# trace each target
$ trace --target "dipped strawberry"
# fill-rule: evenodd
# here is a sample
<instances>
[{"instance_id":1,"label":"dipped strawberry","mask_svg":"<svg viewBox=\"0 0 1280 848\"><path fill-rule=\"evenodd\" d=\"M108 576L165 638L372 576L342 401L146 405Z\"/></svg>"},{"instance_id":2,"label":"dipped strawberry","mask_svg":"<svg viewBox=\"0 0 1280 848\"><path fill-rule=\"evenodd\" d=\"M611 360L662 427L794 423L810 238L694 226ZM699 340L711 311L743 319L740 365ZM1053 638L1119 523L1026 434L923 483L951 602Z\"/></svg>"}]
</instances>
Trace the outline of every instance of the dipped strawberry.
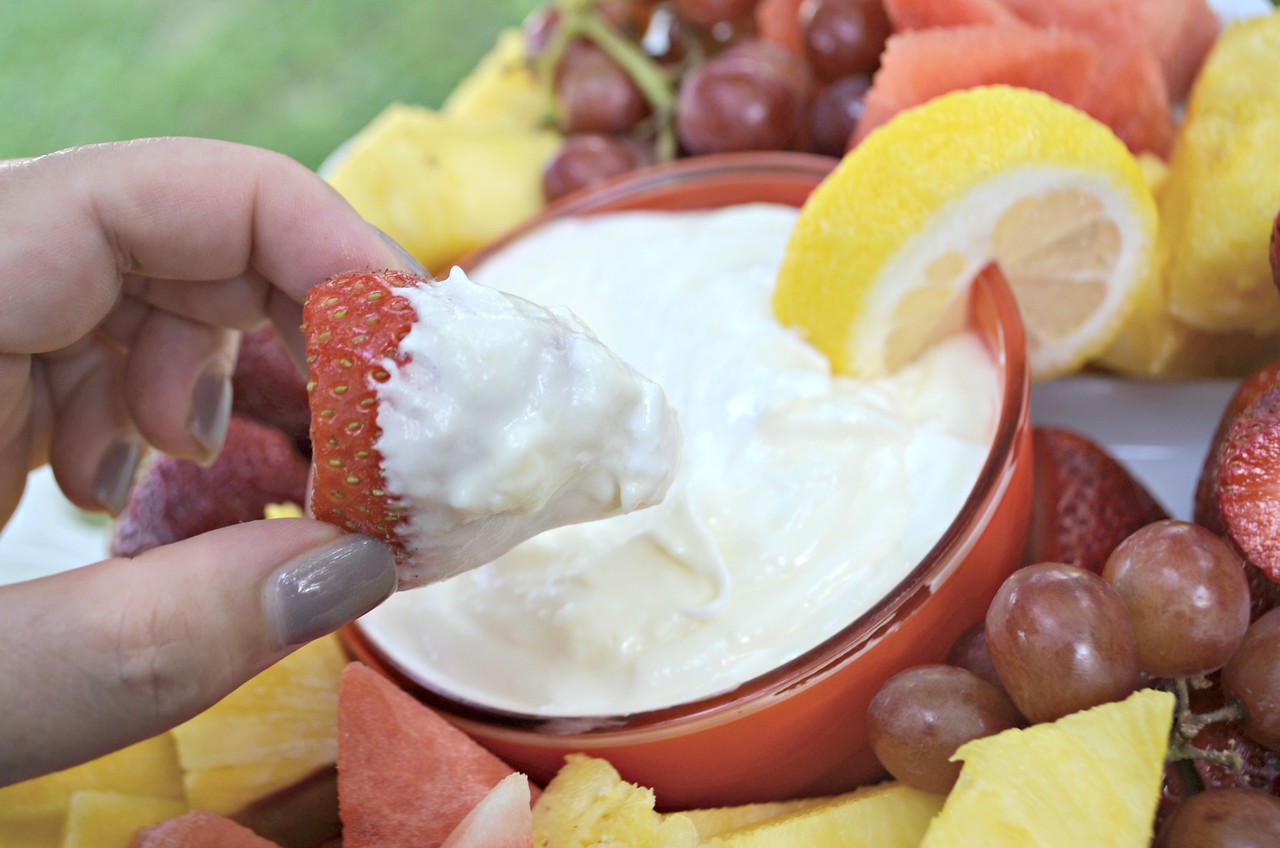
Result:
<instances>
[{"instance_id":1,"label":"dipped strawberry","mask_svg":"<svg viewBox=\"0 0 1280 848\"><path fill-rule=\"evenodd\" d=\"M150 549L233 524L263 518L267 504L304 502L308 465L287 435L275 428L234 415L230 420L225 442L216 460L208 468L191 461L158 454L142 473L124 510L115 522L110 547L114 556L134 556Z\"/></svg>"},{"instance_id":2,"label":"dipped strawberry","mask_svg":"<svg viewBox=\"0 0 1280 848\"><path fill-rule=\"evenodd\" d=\"M310 292L303 311L307 342L314 470L311 510L317 518L387 541L397 553L401 589L436 581L492 560L520 542L552 527L600 518L652 505L663 497L674 475L681 439L661 389L622 363L574 318L475 284L457 269L446 280L434 281L395 271L348 273L323 282Z\"/></svg>"},{"instance_id":3,"label":"dipped strawberry","mask_svg":"<svg viewBox=\"0 0 1280 848\"><path fill-rule=\"evenodd\" d=\"M1133 532L1145 525L1168 517L1166 511L1130 472L1103 448L1086 436L1062 428L1038 427L1033 432L1035 480L1032 520L1026 555L1027 563L1056 562L1073 564L1099 574L1112 550Z\"/></svg>"},{"instance_id":4,"label":"dipped strawberry","mask_svg":"<svg viewBox=\"0 0 1280 848\"><path fill-rule=\"evenodd\" d=\"M1218 506L1226 534L1249 562L1261 569L1275 582L1280 582L1280 388L1271 388L1235 419L1223 440L1218 459L1217 494Z\"/></svg>"}]
</instances>

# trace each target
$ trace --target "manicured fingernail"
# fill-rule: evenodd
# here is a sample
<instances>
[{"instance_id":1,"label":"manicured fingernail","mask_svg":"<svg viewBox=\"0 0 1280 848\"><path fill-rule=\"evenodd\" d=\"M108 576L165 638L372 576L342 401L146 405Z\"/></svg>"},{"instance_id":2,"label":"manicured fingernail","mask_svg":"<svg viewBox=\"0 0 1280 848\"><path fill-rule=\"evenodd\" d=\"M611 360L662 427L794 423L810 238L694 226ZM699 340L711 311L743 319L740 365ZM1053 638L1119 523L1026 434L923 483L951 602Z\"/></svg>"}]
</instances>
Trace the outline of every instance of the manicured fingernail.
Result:
<instances>
[{"instance_id":1,"label":"manicured fingernail","mask_svg":"<svg viewBox=\"0 0 1280 848\"><path fill-rule=\"evenodd\" d=\"M274 298L269 309L270 319L283 346L298 371L305 379L308 375L308 367L306 359L306 340L301 330L303 319L303 306L299 303L282 297Z\"/></svg>"},{"instance_id":2,"label":"manicured fingernail","mask_svg":"<svg viewBox=\"0 0 1280 848\"><path fill-rule=\"evenodd\" d=\"M378 605L397 589L397 575L393 555L385 544L366 536L348 535L310 552L280 567L264 586L264 606L267 617L282 645L302 644L329 633Z\"/></svg>"},{"instance_id":3,"label":"manicured fingernail","mask_svg":"<svg viewBox=\"0 0 1280 848\"><path fill-rule=\"evenodd\" d=\"M113 515L119 515L126 506L142 455L141 446L134 440L122 440L111 447L103 457L94 479L94 495L99 504Z\"/></svg>"},{"instance_id":4,"label":"manicured fingernail","mask_svg":"<svg viewBox=\"0 0 1280 848\"><path fill-rule=\"evenodd\" d=\"M232 399L232 386L229 377L224 373L212 371L202 375L196 383L193 400L193 410L189 428L190 433L205 451L203 462L208 465L215 459L225 440L231 413Z\"/></svg>"},{"instance_id":5,"label":"manicured fingernail","mask_svg":"<svg viewBox=\"0 0 1280 848\"><path fill-rule=\"evenodd\" d=\"M385 232L375 226L373 228L393 250L400 258L403 264L403 269L430 279L430 274L422 264L400 244Z\"/></svg>"}]
</instances>

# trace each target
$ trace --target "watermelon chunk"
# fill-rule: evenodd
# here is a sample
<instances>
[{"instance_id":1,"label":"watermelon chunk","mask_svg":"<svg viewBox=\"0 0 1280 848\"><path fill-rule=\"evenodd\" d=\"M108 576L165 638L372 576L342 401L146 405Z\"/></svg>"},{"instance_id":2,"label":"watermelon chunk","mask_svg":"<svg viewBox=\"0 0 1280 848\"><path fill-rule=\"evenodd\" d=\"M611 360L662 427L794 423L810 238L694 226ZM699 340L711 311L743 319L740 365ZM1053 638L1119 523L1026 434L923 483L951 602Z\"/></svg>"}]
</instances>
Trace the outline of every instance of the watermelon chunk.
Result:
<instances>
[{"instance_id":1,"label":"watermelon chunk","mask_svg":"<svg viewBox=\"0 0 1280 848\"><path fill-rule=\"evenodd\" d=\"M998 0L884 0L884 7L895 32L907 30L984 24L1017 23L1019 19Z\"/></svg>"},{"instance_id":2,"label":"watermelon chunk","mask_svg":"<svg viewBox=\"0 0 1280 848\"><path fill-rule=\"evenodd\" d=\"M338 703L338 794L344 848L435 848L442 845L456 827L513 769L383 676L359 663L351 663L342 672Z\"/></svg>"},{"instance_id":3,"label":"watermelon chunk","mask_svg":"<svg viewBox=\"0 0 1280 848\"><path fill-rule=\"evenodd\" d=\"M1142 45L1134 44L1127 48L1115 47L1105 53L1095 75L1089 95L1083 105L1084 110L1098 120L1108 125L1133 153L1148 151L1166 159L1172 152L1176 131L1166 83L1160 67L1154 55Z\"/></svg>"},{"instance_id":4,"label":"watermelon chunk","mask_svg":"<svg viewBox=\"0 0 1280 848\"><path fill-rule=\"evenodd\" d=\"M533 848L533 819L529 781L525 775L514 773L501 780L467 815L446 840L441 848Z\"/></svg>"},{"instance_id":5,"label":"watermelon chunk","mask_svg":"<svg viewBox=\"0 0 1280 848\"><path fill-rule=\"evenodd\" d=\"M1185 95L1198 69L1219 31L1218 19L1205 0L1058 0L1001 0L1019 19L1038 27L1057 27L1090 38L1106 52L1115 49L1126 50L1136 41L1152 51L1159 63L1172 99L1180 99Z\"/></svg>"},{"instance_id":6,"label":"watermelon chunk","mask_svg":"<svg viewBox=\"0 0 1280 848\"><path fill-rule=\"evenodd\" d=\"M203 810L193 810L183 815L140 830L134 839L133 848L280 848L277 844L258 835L251 830L223 816Z\"/></svg>"},{"instance_id":7,"label":"watermelon chunk","mask_svg":"<svg viewBox=\"0 0 1280 848\"><path fill-rule=\"evenodd\" d=\"M1015 24L992 24L907 31L891 36L864 102L864 112L854 133L853 144L902 110L923 104L934 97L963 88L1000 84L1039 90L1069 104L1081 107L1089 93L1091 81L1100 59L1096 46L1078 35Z\"/></svg>"}]
</instances>

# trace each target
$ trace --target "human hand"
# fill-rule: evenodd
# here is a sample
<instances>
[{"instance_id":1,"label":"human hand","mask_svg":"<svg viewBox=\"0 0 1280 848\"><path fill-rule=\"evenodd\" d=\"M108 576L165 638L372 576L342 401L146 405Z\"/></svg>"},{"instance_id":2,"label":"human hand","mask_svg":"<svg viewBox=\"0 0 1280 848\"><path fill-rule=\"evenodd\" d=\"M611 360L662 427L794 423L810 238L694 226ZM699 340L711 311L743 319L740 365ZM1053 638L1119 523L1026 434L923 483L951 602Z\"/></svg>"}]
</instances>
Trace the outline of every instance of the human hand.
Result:
<instances>
[{"instance_id":1,"label":"human hand","mask_svg":"<svg viewBox=\"0 0 1280 848\"><path fill-rule=\"evenodd\" d=\"M30 469L48 462L68 499L86 509L120 510L145 445L200 462L213 459L226 432L238 335L271 320L291 348L301 352L300 302L309 286L343 270L412 264L314 174L286 157L250 147L192 139L165 139L83 148L0 166L0 395L8 399L0 414L0 522L12 515ZM276 520L232 527L143 554L0 589L0 785L74 764L159 732L198 712L299 645L334 629L387 597L396 588L393 559L382 544L309 520Z\"/></svg>"}]
</instances>

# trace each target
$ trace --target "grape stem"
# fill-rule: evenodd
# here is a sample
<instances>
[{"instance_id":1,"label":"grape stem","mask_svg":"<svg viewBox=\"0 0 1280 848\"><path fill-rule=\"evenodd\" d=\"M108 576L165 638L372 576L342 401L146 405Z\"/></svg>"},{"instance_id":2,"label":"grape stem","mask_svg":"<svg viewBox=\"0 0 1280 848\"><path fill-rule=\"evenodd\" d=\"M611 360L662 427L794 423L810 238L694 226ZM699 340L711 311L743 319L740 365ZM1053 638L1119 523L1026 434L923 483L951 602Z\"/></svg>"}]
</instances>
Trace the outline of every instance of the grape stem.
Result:
<instances>
[{"instance_id":1,"label":"grape stem","mask_svg":"<svg viewBox=\"0 0 1280 848\"><path fill-rule=\"evenodd\" d=\"M1237 750L1213 751L1201 749L1193 744L1196 737L1208 726L1220 722L1238 722L1244 718L1244 709L1238 702L1233 700L1218 709L1202 713L1193 712L1190 703L1190 688L1204 688L1201 678L1190 681L1186 678L1178 678L1173 681L1176 706L1173 729L1167 760L1171 762L1179 760L1202 760L1215 763L1237 773L1243 769L1243 758Z\"/></svg>"},{"instance_id":2,"label":"grape stem","mask_svg":"<svg viewBox=\"0 0 1280 848\"><path fill-rule=\"evenodd\" d=\"M534 70L543 88L549 124L558 124L559 105L555 90L556 70L572 40L581 37L591 41L628 74L648 103L655 119L657 129L655 147L659 162L675 159L677 149L674 127L675 94L673 83L656 63L638 47L619 35L596 12L596 0L561 0L559 4L560 18L546 46L535 59Z\"/></svg>"}]
</instances>

